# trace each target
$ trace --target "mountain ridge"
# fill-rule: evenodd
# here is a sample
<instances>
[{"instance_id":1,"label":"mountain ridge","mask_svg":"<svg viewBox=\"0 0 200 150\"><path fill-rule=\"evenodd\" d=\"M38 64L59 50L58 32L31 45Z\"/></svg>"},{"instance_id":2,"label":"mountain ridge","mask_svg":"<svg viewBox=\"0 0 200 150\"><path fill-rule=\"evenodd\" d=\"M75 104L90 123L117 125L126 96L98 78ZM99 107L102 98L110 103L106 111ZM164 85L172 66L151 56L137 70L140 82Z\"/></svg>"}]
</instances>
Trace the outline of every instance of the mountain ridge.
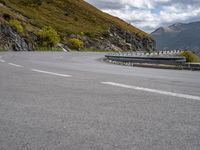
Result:
<instances>
[{"instance_id":1,"label":"mountain ridge","mask_svg":"<svg viewBox=\"0 0 200 150\"><path fill-rule=\"evenodd\" d=\"M176 23L167 27L163 28L164 27L159 28L150 34L156 39L157 48L161 50L170 50L174 49L189 50L195 51L198 53L200 53L200 41L199 43L200 35L200 21L196 21L198 22L184 23Z\"/></svg>"}]
</instances>

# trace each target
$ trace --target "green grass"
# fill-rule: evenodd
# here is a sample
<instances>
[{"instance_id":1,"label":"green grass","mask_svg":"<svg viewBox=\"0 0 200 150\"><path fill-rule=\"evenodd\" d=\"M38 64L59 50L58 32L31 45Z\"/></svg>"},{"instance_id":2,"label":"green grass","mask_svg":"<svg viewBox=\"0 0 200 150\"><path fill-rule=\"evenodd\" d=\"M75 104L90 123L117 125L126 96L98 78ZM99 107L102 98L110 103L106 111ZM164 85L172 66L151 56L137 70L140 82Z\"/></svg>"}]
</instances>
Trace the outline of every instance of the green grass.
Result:
<instances>
[{"instance_id":1,"label":"green grass","mask_svg":"<svg viewBox=\"0 0 200 150\"><path fill-rule=\"evenodd\" d=\"M16 29L18 33L21 33L21 35L24 31L23 26L22 26L20 21L14 19L9 21L10 26Z\"/></svg>"},{"instance_id":2,"label":"green grass","mask_svg":"<svg viewBox=\"0 0 200 150\"><path fill-rule=\"evenodd\" d=\"M189 51L185 51L181 53L181 57L182 56L186 57L186 61L189 62L200 62L200 57L193 53L194 52Z\"/></svg>"},{"instance_id":3,"label":"green grass","mask_svg":"<svg viewBox=\"0 0 200 150\"><path fill-rule=\"evenodd\" d=\"M9 50L8 49L2 48L0 46L0 52L4 52Z\"/></svg>"},{"instance_id":4,"label":"green grass","mask_svg":"<svg viewBox=\"0 0 200 150\"><path fill-rule=\"evenodd\" d=\"M79 39L75 38L72 38L68 40L68 43L70 43L70 48L75 50L78 49L78 50L83 48L84 46L84 42Z\"/></svg>"},{"instance_id":5,"label":"green grass","mask_svg":"<svg viewBox=\"0 0 200 150\"><path fill-rule=\"evenodd\" d=\"M104 13L91 5L87 3L83 0L56 0L48 1L50 0L45 0L41 6L30 7L32 6L26 6L21 3L21 0L0 0L15 11L11 11L11 9L4 8L0 10L0 12L8 13L12 16L17 19L21 18L20 14L30 19L25 23L30 25L28 26L34 26L40 28L44 26L50 26L57 30L62 37L68 36L68 35L73 33L76 34L84 34L94 36L104 36L107 31L111 25L115 25L129 31L134 33L143 38L147 38L152 39L149 35L142 31L129 24L118 18L105 13ZM33 32L37 32L34 27L32 27Z\"/></svg>"},{"instance_id":6,"label":"green grass","mask_svg":"<svg viewBox=\"0 0 200 150\"><path fill-rule=\"evenodd\" d=\"M63 51L62 48L52 47L48 48L50 47L39 47L35 48L35 51ZM8 51L8 49L2 48L0 48L0 52L4 52Z\"/></svg>"}]
</instances>

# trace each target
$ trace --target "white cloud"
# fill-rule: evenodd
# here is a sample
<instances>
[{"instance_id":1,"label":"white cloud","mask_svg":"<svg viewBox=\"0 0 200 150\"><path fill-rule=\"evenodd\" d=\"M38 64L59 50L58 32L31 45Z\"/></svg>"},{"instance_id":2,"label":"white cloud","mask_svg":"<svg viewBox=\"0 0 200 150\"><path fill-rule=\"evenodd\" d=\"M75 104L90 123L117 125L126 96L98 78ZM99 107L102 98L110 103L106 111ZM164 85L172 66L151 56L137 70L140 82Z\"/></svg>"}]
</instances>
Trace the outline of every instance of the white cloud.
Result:
<instances>
[{"instance_id":1,"label":"white cloud","mask_svg":"<svg viewBox=\"0 0 200 150\"><path fill-rule=\"evenodd\" d=\"M120 1L122 5L127 5L132 6L138 8L153 8L153 3L149 2L151 1L143 0L139 0L141 1L135 0L122 0Z\"/></svg>"},{"instance_id":2,"label":"white cloud","mask_svg":"<svg viewBox=\"0 0 200 150\"><path fill-rule=\"evenodd\" d=\"M109 0L86 0L104 11L113 15L119 17L132 24L148 32L150 32L161 26L165 26L178 22L187 22L196 21L200 20L200 0L175 0L177 1L171 0L117 0L113 1Z\"/></svg>"}]
</instances>

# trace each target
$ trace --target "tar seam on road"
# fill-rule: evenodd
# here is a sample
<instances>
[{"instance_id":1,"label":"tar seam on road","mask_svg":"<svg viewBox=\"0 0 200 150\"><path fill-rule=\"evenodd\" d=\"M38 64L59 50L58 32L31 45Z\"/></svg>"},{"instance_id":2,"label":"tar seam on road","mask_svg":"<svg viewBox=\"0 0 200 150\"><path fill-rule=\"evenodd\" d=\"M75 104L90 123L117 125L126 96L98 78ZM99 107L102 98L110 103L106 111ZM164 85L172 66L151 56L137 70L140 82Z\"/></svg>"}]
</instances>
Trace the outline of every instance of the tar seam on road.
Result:
<instances>
[{"instance_id":1,"label":"tar seam on road","mask_svg":"<svg viewBox=\"0 0 200 150\"><path fill-rule=\"evenodd\" d=\"M198 96L189 95L185 94L176 93L165 91L153 89L146 88L133 86L129 85L122 84L118 83L110 82L102 82L102 84L107 85L115 86L124 88L133 89L135 90L148 92L160 94L165 95L176 97L188 99L196 100L200 101L200 97Z\"/></svg>"},{"instance_id":2,"label":"tar seam on road","mask_svg":"<svg viewBox=\"0 0 200 150\"><path fill-rule=\"evenodd\" d=\"M24 66L22 66L17 64L11 63L7 63L10 65L15 67L19 67L20 68Z\"/></svg>"},{"instance_id":3,"label":"tar seam on road","mask_svg":"<svg viewBox=\"0 0 200 150\"><path fill-rule=\"evenodd\" d=\"M31 71L42 73L52 75L64 77L71 77L71 75L62 74L51 72L41 70L35 69L31 69Z\"/></svg>"}]
</instances>

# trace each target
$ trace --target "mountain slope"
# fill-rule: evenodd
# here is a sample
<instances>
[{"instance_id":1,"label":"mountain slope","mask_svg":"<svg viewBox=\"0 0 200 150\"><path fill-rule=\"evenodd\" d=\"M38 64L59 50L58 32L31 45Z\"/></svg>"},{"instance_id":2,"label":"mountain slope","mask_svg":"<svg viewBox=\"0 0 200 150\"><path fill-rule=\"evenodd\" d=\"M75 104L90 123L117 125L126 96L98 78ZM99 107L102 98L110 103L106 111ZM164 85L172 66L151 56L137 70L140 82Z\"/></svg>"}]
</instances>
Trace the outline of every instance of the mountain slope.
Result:
<instances>
[{"instance_id":1,"label":"mountain slope","mask_svg":"<svg viewBox=\"0 0 200 150\"><path fill-rule=\"evenodd\" d=\"M78 38L84 41L85 48L94 48L121 49L126 48L126 50L135 50L139 49L154 50L154 41L151 36L127 23L120 19L104 13L86 2L82 0L17 0L0 0L0 20L1 24L8 23L10 19L16 19L20 21L25 29L25 31L28 35L33 32L37 36L42 27L46 26L50 26L58 32L61 37L63 43L65 44L66 39L73 37ZM35 4L35 2L39 2L39 4ZM29 3L33 1L33 4ZM101 48L100 45L104 45ZM113 37L116 36L116 38Z\"/></svg>"},{"instance_id":2,"label":"mountain slope","mask_svg":"<svg viewBox=\"0 0 200 150\"><path fill-rule=\"evenodd\" d=\"M200 22L194 22L192 23L185 24L181 23L177 23L166 28L162 28L162 27L158 29L151 34L155 39L157 44L157 48L160 49L170 50L175 49L181 49L196 50L194 51L200 52L200 40L199 42L200 36Z\"/></svg>"}]
</instances>

